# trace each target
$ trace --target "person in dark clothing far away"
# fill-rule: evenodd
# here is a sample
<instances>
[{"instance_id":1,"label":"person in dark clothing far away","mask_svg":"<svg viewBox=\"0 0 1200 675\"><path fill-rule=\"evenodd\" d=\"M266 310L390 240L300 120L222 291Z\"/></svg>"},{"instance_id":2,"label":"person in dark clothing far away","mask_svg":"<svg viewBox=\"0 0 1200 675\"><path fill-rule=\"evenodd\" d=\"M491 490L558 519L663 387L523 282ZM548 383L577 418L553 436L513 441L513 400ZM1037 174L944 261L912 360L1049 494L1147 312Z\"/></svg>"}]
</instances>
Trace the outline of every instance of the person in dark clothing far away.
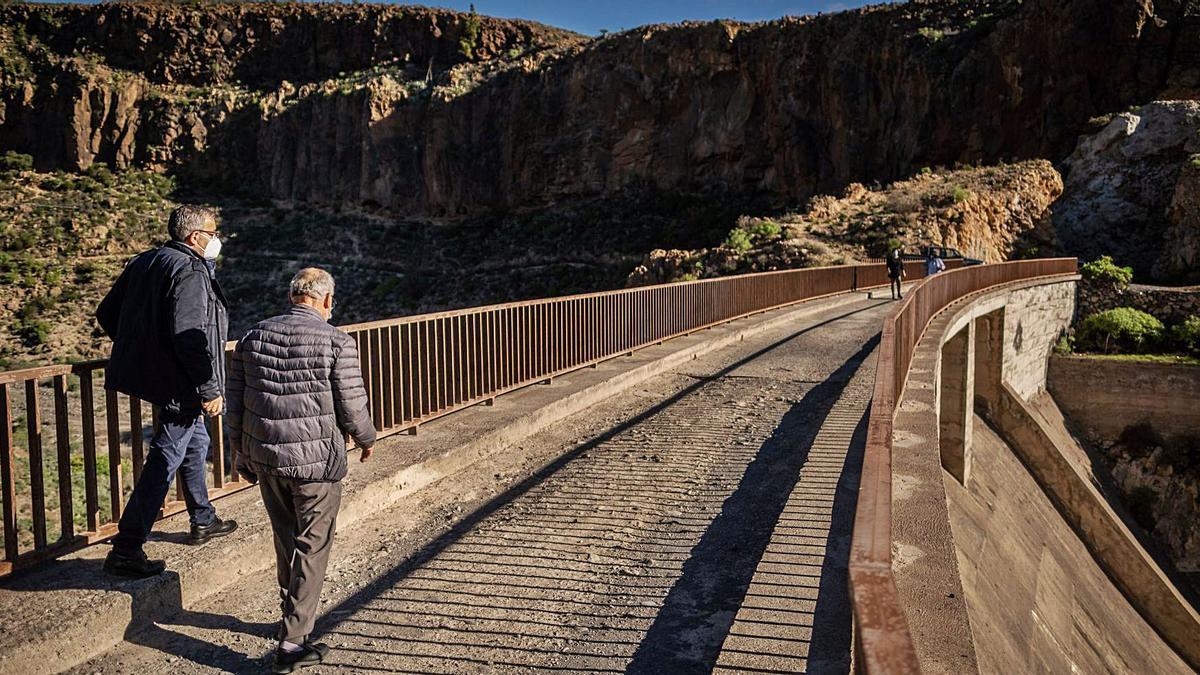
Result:
<instances>
[{"instance_id":1,"label":"person in dark clothing far away","mask_svg":"<svg viewBox=\"0 0 1200 675\"><path fill-rule=\"evenodd\" d=\"M248 480L258 483L274 534L282 617L278 646L274 654L273 673L286 673L322 662L330 647L310 641L333 540L341 495L341 481L348 471L346 436L352 437L361 450L360 463L369 460L376 437L354 339L329 324L334 305L334 280L327 271L306 267L290 281L290 311L256 324L239 341L233 353L227 390L229 438L238 458L237 471Z\"/></svg>"},{"instance_id":2,"label":"person in dark clothing far away","mask_svg":"<svg viewBox=\"0 0 1200 675\"><path fill-rule=\"evenodd\" d=\"M221 414L225 379L224 347L228 328L227 303L215 276L215 261L222 245L214 210L185 204L172 211L168 222L169 243L136 256L129 262L97 309L96 316L103 331L113 340L111 356L105 370L105 387L149 402L158 408L160 424L151 442L140 477L121 516L104 569L116 575L138 578L157 575L166 569L163 561L147 559L143 547L178 470L183 480L184 498L191 521L190 543L200 544L236 530L237 522L220 520L209 502L206 483L206 462L211 442L203 419Z\"/></svg>"},{"instance_id":3,"label":"person in dark clothing far away","mask_svg":"<svg viewBox=\"0 0 1200 675\"><path fill-rule=\"evenodd\" d=\"M901 256L901 250L898 246L890 252L886 259L891 290L892 299L902 299L901 287L902 281L905 274L904 267L904 263Z\"/></svg>"},{"instance_id":4,"label":"person in dark clothing far away","mask_svg":"<svg viewBox=\"0 0 1200 675\"><path fill-rule=\"evenodd\" d=\"M939 255L936 248L930 247L928 249L926 263L926 276L930 277L945 270L945 266L944 262Z\"/></svg>"}]
</instances>

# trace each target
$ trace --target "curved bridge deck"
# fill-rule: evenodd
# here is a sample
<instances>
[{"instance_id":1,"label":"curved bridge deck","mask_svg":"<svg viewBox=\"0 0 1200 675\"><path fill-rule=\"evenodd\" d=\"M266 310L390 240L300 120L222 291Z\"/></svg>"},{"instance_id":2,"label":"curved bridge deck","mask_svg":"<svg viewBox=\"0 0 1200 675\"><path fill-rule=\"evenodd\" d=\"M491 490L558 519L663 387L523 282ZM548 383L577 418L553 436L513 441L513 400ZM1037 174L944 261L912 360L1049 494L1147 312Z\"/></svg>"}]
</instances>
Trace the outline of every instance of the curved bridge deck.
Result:
<instances>
[{"instance_id":1,"label":"curved bridge deck","mask_svg":"<svg viewBox=\"0 0 1200 675\"><path fill-rule=\"evenodd\" d=\"M447 478L424 492L418 509L409 502L358 523L338 535L316 636L337 648L316 672L710 672L846 672L849 667L851 618L846 586L846 561L880 322L890 302L858 300L817 310L795 324L781 326L694 361L538 433L506 456L486 459L466 476ZM260 572L205 600L173 621L130 632L127 643L78 668L78 672L152 672L168 667L174 672L259 671L271 643L278 603L271 572Z\"/></svg>"}]
</instances>

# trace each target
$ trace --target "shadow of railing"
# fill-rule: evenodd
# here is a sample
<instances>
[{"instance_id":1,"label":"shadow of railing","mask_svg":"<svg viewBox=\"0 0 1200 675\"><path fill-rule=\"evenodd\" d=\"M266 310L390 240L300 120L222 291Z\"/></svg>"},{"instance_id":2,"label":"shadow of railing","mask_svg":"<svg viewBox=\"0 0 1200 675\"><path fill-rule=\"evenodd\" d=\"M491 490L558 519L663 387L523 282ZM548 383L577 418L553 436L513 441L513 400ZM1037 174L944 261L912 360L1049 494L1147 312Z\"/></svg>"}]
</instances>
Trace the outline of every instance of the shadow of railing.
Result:
<instances>
[{"instance_id":1,"label":"shadow of railing","mask_svg":"<svg viewBox=\"0 0 1200 675\"><path fill-rule=\"evenodd\" d=\"M798 480L823 421L840 398L850 379L879 344L877 336L866 343L825 380L813 387L785 416L742 475L740 482L685 563L682 576L673 585L662 608L639 645L628 668L628 673L707 672L715 665L719 653L775 527ZM850 624L847 612L842 627L848 653ZM849 550L845 550L839 562L844 569Z\"/></svg>"},{"instance_id":2,"label":"shadow of railing","mask_svg":"<svg viewBox=\"0 0 1200 675\"><path fill-rule=\"evenodd\" d=\"M828 384L819 384L787 413L786 430L764 446L739 451L722 443L706 448L701 442L681 455L689 461L715 463L713 476L742 494L733 504L739 516L716 525L712 520L728 508L729 490L711 490L702 500L713 517L692 517L674 511L657 482L628 471L629 459L620 455L640 452L635 428L652 422L666 410L683 405L678 414L686 414L690 398L718 379L805 334L879 305L875 303L799 330L678 391L674 395L567 452L546 467L488 502L371 584L327 611L317 624L315 634L348 637L359 646L342 647L346 669L362 669L378 657L407 658L406 665L438 672L437 663L474 663L468 643L505 653L548 652L521 645L551 643L561 649L554 636L572 622L591 625L585 636L571 639L590 659L586 672L623 671L605 658L631 657L659 614L658 605L677 583L674 579L689 558L699 558L723 536L731 536L749 512L749 500L765 475L766 458L747 474L746 469L764 452L770 456L792 449L786 463L792 470L801 465L813 433L803 430L804 422L818 421L875 342L854 355ZM667 545L632 549L609 537L581 560L571 543L576 532L594 540L597 530L610 534L649 528L666 536ZM615 451L619 460L575 473L575 460L603 445ZM761 542L738 553L740 575L751 574L765 543ZM601 511L616 489L626 496L630 507L621 513ZM646 472L668 478L679 471L669 463L645 460ZM620 591L597 587L596 576L617 569ZM687 428L695 439L709 435L702 415L692 415ZM518 500L536 505L506 520L493 518ZM428 643L430 631L464 636L457 644ZM605 624L605 617L615 615L645 627L636 629ZM768 491L786 490L786 478L767 480ZM590 485L586 490L561 490L568 473L572 483ZM384 629L388 635L387 648L367 649L361 646L367 640L381 646ZM480 624L504 620L504 630L480 629ZM718 649L725 634L717 630L711 637ZM770 514L760 516L768 525L760 539L770 536ZM703 549L671 542L704 541ZM510 667L537 668L516 658ZM487 636L505 636L503 648ZM681 489L697 489L695 485L679 483ZM490 664L504 666L500 656ZM600 478L617 483L598 485Z\"/></svg>"}]
</instances>

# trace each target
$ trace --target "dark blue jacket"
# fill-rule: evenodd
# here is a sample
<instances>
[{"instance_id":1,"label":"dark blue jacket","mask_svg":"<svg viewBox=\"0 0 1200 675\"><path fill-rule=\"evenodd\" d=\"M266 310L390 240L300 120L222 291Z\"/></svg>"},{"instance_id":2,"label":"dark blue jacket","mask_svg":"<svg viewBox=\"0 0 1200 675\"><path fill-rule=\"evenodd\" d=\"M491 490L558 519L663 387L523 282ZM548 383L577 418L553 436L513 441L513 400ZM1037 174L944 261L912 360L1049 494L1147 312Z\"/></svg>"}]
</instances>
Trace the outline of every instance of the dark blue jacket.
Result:
<instances>
[{"instance_id":1,"label":"dark blue jacket","mask_svg":"<svg viewBox=\"0 0 1200 675\"><path fill-rule=\"evenodd\" d=\"M228 331L227 301L207 262L184 244L172 241L159 248L139 254L130 261L98 308L96 314L100 326L113 341L112 353L105 371L105 387L149 402L169 412L190 415L200 413L201 403L222 395L225 384L224 348Z\"/></svg>"}]
</instances>

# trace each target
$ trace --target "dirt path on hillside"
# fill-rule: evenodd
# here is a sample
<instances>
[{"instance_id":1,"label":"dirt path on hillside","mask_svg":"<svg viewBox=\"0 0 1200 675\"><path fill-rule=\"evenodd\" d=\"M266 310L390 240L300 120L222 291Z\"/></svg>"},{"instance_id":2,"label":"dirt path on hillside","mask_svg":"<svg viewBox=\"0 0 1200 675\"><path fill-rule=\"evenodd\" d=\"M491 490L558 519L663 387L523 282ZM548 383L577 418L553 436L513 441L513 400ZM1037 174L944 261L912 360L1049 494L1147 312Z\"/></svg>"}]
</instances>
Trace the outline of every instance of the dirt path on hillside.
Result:
<instances>
[{"instance_id":1,"label":"dirt path on hillside","mask_svg":"<svg viewBox=\"0 0 1200 675\"><path fill-rule=\"evenodd\" d=\"M335 647L325 665L304 672L707 672L717 667L845 672L849 666L850 620L845 587L845 563L878 326L887 302L865 301L812 315L799 324L778 329L699 359L552 427L524 443L339 534L315 636ZM128 641L74 673L264 672L279 607L272 573L263 571L171 621L131 634ZM788 652L750 663L741 653L780 649ZM764 631L778 638L770 647L754 640Z\"/></svg>"}]
</instances>

